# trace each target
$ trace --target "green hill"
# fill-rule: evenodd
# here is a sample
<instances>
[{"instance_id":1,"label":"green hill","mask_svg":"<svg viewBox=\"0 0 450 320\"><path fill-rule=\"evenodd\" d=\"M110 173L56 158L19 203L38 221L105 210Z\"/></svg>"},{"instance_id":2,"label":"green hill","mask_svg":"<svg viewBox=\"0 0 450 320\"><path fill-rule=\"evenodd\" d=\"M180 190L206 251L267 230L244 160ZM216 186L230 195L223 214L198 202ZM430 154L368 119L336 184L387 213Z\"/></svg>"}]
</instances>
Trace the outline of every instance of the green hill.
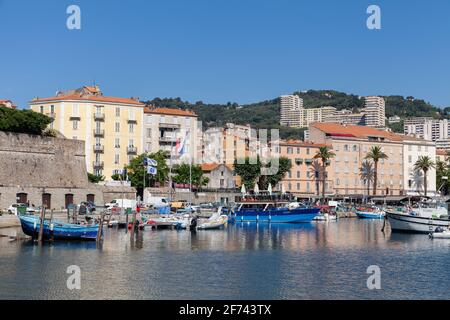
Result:
<instances>
[{"instance_id":1,"label":"green hill","mask_svg":"<svg viewBox=\"0 0 450 320\"><path fill-rule=\"evenodd\" d=\"M191 103L187 101L183 101L179 98L156 98L145 103L160 107L164 107L186 109L192 110L198 114L200 119L206 127L221 126L229 122L240 124L249 124L253 127L258 128L279 128L281 137L285 139L292 138L302 138L304 129L297 129L281 127L279 124L280 120L280 107L278 98L245 105L230 102L226 104L206 104L201 101ZM392 96L386 96L386 117L397 115L404 119L410 117L419 117L424 116L438 118L442 118L447 117L450 112L450 108L440 109L423 100L412 97ZM355 111L364 107L364 97L360 97L356 95L344 93L332 90L311 90L304 92L294 92L303 99L305 108L313 108L323 106L335 106L338 110L349 109ZM402 124L396 124L391 127L398 132L402 131Z\"/></svg>"}]
</instances>

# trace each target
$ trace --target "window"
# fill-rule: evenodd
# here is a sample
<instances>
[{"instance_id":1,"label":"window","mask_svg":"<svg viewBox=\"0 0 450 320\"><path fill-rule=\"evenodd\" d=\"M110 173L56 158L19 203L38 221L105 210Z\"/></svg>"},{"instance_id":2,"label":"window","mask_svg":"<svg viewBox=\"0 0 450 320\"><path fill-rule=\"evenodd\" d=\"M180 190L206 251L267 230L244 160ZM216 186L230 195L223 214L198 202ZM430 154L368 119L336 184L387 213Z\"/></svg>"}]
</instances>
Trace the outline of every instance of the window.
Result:
<instances>
[{"instance_id":1,"label":"window","mask_svg":"<svg viewBox=\"0 0 450 320\"><path fill-rule=\"evenodd\" d=\"M73 126L73 130L78 130L78 120L73 120L75 121L72 121Z\"/></svg>"},{"instance_id":2,"label":"window","mask_svg":"<svg viewBox=\"0 0 450 320\"><path fill-rule=\"evenodd\" d=\"M135 124L131 123L129 125L129 133L134 133L134 125Z\"/></svg>"},{"instance_id":3,"label":"window","mask_svg":"<svg viewBox=\"0 0 450 320\"><path fill-rule=\"evenodd\" d=\"M44 113L44 106L40 106L40 113Z\"/></svg>"},{"instance_id":4,"label":"window","mask_svg":"<svg viewBox=\"0 0 450 320\"><path fill-rule=\"evenodd\" d=\"M121 123L117 122L115 124L115 132L118 133L120 132L120 124Z\"/></svg>"},{"instance_id":5,"label":"window","mask_svg":"<svg viewBox=\"0 0 450 320\"><path fill-rule=\"evenodd\" d=\"M116 117L120 117L120 108L118 107L116 107L115 112Z\"/></svg>"},{"instance_id":6,"label":"window","mask_svg":"<svg viewBox=\"0 0 450 320\"><path fill-rule=\"evenodd\" d=\"M338 177L336 180L336 185L339 186L340 184L340 180Z\"/></svg>"},{"instance_id":7,"label":"window","mask_svg":"<svg viewBox=\"0 0 450 320\"><path fill-rule=\"evenodd\" d=\"M344 145L344 151L349 151L349 146L348 145Z\"/></svg>"},{"instance_id":8,"label":"window","mask_svg":"<svg viewBox=\"0 0 450 320\"><path fill-rule=\"evenodd\" d=\"M72 109L72 115L76 117L79 115L79 111L78 104L73 104ZM53 111L52 112L53 114Z\"/></svg>"},{"instance_id":9,"label":"window","mask_svg":"<svg viewBox=\"0 0 450 320\"><path fill-rule=\"evenodd\" d=\"M410 154L408 157L408 163L410 163L411 165L412 161L412 157Z\"/></svg>"},{"instance_id":10,"label":"window","mask_svg":"<svg viewBox=\"0 0 450 320\"><path fill-rule=\"evenodd\" d=\"M131 139L129 141L129 147L134 147L134 141L135 140Z\"/></svg>"},{"instance_id":11,"label":"window","mask_svg":"<svg viewBox=\"0 0 450 320\"><path fill-rule=\"evenodd\" d=\"M306 150L306 154L309 155L310 155L310 148L307 148Z\"/></svg>"},{"instance_id":12,"label":"window","mask_svg":"<svg viewBox=\"0 0 450 320\"><path fill-rule=\"evenodd\" d=\"M301 172L299 171L297 171L297 178L300 178L301 176Z\"/></svg>"},{"instance_id":13,"label":"window","mask_svg":"<svg viewBox=\"0 0 450 320\"><path fill-rule=\"evenodd\" d=\"M297 154L300 154L300 147L297 147Z\"/></svg>"},{"instance_id":14,"label":"window","mask_svg":"<svg viewBox=\"0 0 450 320\"><path fill-rule=\"evenodd\" d=\"M119 164L120 162L120 155L119 154L115 154L115 164Z\"/></svg>"},{"instance_id":15,"label":"window","mask_svg":"<svg viewBox=\"0 0 450 320\"><path fill-rule=\"evenodd\" d=\"M54 114L55 112L54 104L53 106L52 104L50 110L51 114Z\"/></svg>"},{"instance_id":16,"label":"window","mask_svg":"<svg viewBox=\"0 0 450 320\"><path fill-rule=\"evenodd\" d=\"M353 150L354 152L357 151L357 146L355 145L353 145Z\"/></svg>"},{"instance_id":17,"label":"window","mask_svg":"<svg viewBox=\"0 0 450 320\"><path fill-rule=\"evenodd\" d=\"M115 140L115 148L120 148L120 140L121 139L117 138Z\"/></svg>"},{"instance_id":18,"label":"window","mask_svg":"<svg viewBox=\"0 0 450 320\"><path fill-rule=\"evenodd\" d=\"M301 185L299 184L301 183L297 183L297 190L300 190Z\"/></svg>"}]
</instances>

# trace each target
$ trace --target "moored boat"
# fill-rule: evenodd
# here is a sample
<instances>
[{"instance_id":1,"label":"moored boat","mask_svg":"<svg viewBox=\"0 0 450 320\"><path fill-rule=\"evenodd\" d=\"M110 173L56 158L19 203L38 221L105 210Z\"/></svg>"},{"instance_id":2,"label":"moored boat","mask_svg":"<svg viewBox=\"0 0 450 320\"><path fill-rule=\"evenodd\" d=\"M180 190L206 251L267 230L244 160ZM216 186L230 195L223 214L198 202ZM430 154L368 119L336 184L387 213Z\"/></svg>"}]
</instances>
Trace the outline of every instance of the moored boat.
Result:
<instances>
[{"instance_id":1,"label":"moored boat","mask_svg":"<svg viewBox=\"0 0 450 320\"><path fill-rule=\"evenodd\" d=\"M291 206L292 202L290 199L276 196L256 197L242 199L237 201L238 205L234 211L233 217L236 222L255 222L278 223L309 223L320 213L320 208L316 208L299 203Z\"/></svg>"},{"instance_id":2,"label":"moored boat","mask_svg":"<svg viewBox=\"0 0 450 320\"><path fill-rule=\"evenodd\" d=\"M91 225L82 225L65 223L45 220L43 230L43 239L47 240L51 239L56 240L96 240L99 228L99 226L95 224ZM19 216L23 232L28 236L35 237L39 234L41 225L39 217L33 216Z\"/></svg>"},{"instance_id":3,"label":"moored boat","mask_svg":"<svg viewBox=\"0 0 450 320\"><path fill-rule=\"evenodd\" d=\"M412 207L408 206L403 211L392 211L394 210L387 211L387 218L391 227L394 232L398 232L421 233L428 234L439 228L447 228L450 226L450 222L447 209L444 205L438 202L422 202Z\"/></svg>"}]
</instances>

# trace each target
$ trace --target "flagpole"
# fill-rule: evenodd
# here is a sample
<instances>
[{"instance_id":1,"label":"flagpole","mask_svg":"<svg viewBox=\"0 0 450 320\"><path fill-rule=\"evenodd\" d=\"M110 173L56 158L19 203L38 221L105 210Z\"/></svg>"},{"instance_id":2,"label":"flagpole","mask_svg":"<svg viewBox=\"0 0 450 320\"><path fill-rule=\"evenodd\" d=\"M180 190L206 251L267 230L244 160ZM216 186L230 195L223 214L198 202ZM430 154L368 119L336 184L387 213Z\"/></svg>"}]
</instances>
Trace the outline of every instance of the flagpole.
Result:
<instances>
[{"instance_id":1,"label":"flagpole","mask_svg":"<svg viewBox=\"0 0 450 320\"><path fill-rule=\"evenodd\" d=\"M169 203L173 202L172 201L171 188L172 190L172 164L173 146L173 141L171 141L170 159L169 166Z\"/></svg>"},{"instance_id":2,"label":"flagpole","mask_svg":"<svg viewBox=\"0 0 450 320\"><path fill-rule=\"evenodd\" d=\"M142 204L144 204L145 191L146 185L146 171L147 167L145 165L145 161L144 163L144 176L143 185L143 189Z\"/></svg>"},{"instance_id":3,"label":"flagpole","mask_svg":"<svg viewBox=\"0 0 450 320\"><path fill-rule=\"evenodd\" d=\"M189 188L189 201L192 206L192 158L190 154L189 156L190 160L189 175L190 173Z\"/></svg>"}]
</instances>

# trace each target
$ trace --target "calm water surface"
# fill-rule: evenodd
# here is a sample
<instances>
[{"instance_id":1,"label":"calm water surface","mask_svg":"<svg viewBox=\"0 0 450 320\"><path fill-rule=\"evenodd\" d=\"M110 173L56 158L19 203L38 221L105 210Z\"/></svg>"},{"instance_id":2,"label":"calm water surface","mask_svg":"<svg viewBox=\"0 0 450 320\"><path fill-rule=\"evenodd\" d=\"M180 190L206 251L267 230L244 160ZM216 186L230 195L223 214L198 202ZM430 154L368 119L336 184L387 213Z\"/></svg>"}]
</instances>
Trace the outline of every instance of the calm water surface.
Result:
<instances>
[{"instance_id":1,"label":"calm water surface","mask_svg":"<svg viewBox=\"0 0 450 320\"><path fill-rule=\"evenodd\" d=\"M58 243L41 247L28 242L10 242L5 238L0 238L0 299L450 299L450 240L431 240L425 235L413 235L391 234L389 230L384 234L380 231L383 222L344 219L337 222L303 225L271 225L239 224L222 231L205 231L192 234L186 231L142 231L133 244L124 230L108 230L103 246L99 247L94 243ZM366 285L367 277L366 270L369 265L377 265L382 269L381 290L368 290ZM78 265L82 271L81 290L71 291L67 289L67 268L71 265ZM0 229L0 234L16 234L16 229Z\"/></svg>"}]
</instances>

